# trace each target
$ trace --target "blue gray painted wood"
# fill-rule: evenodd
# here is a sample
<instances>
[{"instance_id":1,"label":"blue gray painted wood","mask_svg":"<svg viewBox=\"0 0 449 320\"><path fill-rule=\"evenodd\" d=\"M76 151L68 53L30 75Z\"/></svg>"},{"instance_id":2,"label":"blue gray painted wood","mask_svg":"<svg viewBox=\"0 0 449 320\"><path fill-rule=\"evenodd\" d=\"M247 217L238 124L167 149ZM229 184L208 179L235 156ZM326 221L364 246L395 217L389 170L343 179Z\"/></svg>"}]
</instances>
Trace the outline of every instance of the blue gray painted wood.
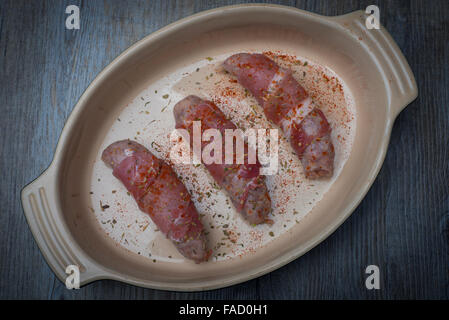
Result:
<instances>
[{"instance_id":1,"label":"blue gray painted wood","mask_svg":"<svg viewBox=\"0 0 449 320\"><path fill-rule=\"evenodd\" d=\"M49 165L64 123L82 92L101 70L130 45L152 32L174 21L200 11L240 1L60 1L11 1L0 1L0 91L2 115L0 119L0 204L0 298L99 299L107 298L136 299L184 298L203 299L285 299L432 298L448 299L449 295L449 74L448 64L449 3L445 1L337 1L280 1L276 2L327 15L337 15L364 8L371 4L378 4L381 11L381 21L391 33L408 60L418 82L419 96L398 118L394 126L390 145L382 170L368 194L354 213L332 236L301 258L276 271L254 280L227 288L199 293L176 293L139 288L113 281L98 281L77 291L69 291L53 274L45 262L28 228L20 203L20 190ZM370 264L379 265L381 272L381 290L367 291L364 285L364 268ZM65 30L65 7L71 4L79 5L81 10L81 30Z\"/></svg>"}]
</instances>

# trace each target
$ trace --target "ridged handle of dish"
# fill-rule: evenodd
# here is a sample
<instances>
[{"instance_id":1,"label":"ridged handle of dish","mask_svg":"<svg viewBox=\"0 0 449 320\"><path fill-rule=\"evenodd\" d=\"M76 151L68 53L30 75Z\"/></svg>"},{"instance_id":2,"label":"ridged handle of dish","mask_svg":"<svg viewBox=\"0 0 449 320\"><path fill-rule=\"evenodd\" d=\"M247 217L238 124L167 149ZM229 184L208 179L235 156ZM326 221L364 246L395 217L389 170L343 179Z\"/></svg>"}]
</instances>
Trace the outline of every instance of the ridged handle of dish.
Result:
<instances>
[{"instance_id":1,"label":"ridged handle of dish","mask_svg":"<svg viewBox=\"0 0 449 320\"><path fill-rule=\"evenodd\" d=\"M70 265L78 266L80 273L80 284L81 286L95 280L105 277L105 272L98 267L75 243L61 218L57 213L58 209L57 205L54 200L47 196L56 193L56 174L51 166L37 179L24 188L21 195L24 212L33 235L41 251L50 267L61 281L65 283L67 277L66 268Z\"/></svg>"},{"instance_id":2,"label":"ridged handle of dish","mask_svg":"<svg viewBox=\"0 0 449 320\"><path fill-rule=\"evenodd\" d=\"M390 107L390 113L393 119L411 102L418 96L418 90L414 76L408 63L396 43L386 29L381 24L379 29L373 28L369 30L366 24L369 16L365 12L360 10L344 15L332 18L339 24L353 37L359 41L360 45L367 47L368 51L372 53L371 57L374 61L383 77L387 90Z\"/></svg>"}]
</instances>

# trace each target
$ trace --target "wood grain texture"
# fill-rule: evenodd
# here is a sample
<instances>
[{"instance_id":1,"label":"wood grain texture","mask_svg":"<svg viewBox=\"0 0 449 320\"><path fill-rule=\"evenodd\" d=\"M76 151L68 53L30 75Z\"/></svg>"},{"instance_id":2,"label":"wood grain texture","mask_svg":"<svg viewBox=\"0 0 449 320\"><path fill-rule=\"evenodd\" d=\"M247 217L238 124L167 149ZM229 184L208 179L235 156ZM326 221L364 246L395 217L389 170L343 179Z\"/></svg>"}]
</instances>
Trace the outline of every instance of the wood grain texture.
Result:
<instances>
[{"instance_id":1,"label":"wood grain texture","mask_svg":"<svg viewBox=\"0 0 449 320\"><path fill-rule=\"evenodd\" d=\"M419 90L419 97L400 114L395 122L386 159L378 177L366 197L348 220L330 237L301 258L265 276L227 288L196 293L180 293L145 289L113 281L98 281L75 291L68 291L46 264L29 230L20 202L20 190L40 174L50 163L62 128L74 105L94 77L119 54L139 39L176 20L207 9L237 3L241 1L56 1L0 1L0 91L2 115L0 119L0 202L2 206L0 217L0 299L14 299L246 299L449 299L449 47L449 2L445 0L415 1L282 1L272 2L296 7L325 15L340 15L375 4L380 7L381 19L407 58L415 75ZM379 265L381 272L381 289L369 291L364 287L365 267L370 264ZM79 5L81 12L81 26L79 31L65 29L65 7L71 4Z\"/></svg>"}]
</instances>

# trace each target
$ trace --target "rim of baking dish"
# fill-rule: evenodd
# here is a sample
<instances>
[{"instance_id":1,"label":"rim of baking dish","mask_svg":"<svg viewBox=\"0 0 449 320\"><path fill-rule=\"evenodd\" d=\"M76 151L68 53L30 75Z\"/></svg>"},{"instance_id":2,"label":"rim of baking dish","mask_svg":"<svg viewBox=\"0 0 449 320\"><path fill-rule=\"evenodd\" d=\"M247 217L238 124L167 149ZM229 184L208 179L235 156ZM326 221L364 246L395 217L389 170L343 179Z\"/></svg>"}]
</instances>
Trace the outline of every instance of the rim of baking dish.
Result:
<instances>
[{"instance_id":1,"label":"rim of baking dish","mask_svg":"<svg viewBox=\"0 0 449 320\"><path fill-rule=\"evenodd\" d=\"M364 198L377 176L385 158L391 134L393 123L398 114L387 111L386 127L381 146L377 154L377 158L374 165L371 169L364 187L359 191L358 196L348 203L342 214L318 234L307 241L298 249L294 249L288 252L267 264L259 266L255 269L217 279L201 281L194 283L168 283L157 281L144 280L131 277L106 268L95 261L90 261L100 270L98 274L85 280L81 285L103 279L111 279L135 285L156 289L180 291L195 291L208 290L225 287L250 280L268 273L277 269L296 259L312 249L333 233L352 213ZM24 190L46 172L53 168L55 172L55 181L59 178L60 173L59 166L68 145L65 143L72 133L74 127L82 113L88 105L86 103L99 86L103 84L111 73L125 63L128 57L147 47L150 43L158 40L173 32L192 21L205 19L227 11L242 10L270 10L295 12L299 18L309 17L328 25L345 33L343 26L334 19L349 15L353 15L357 13L364 14L364 11L358 10L336 16L325 16L288 6L271 4L239 4L206 10L178 20L151 33L135 43L121 53L100 72L85 90L75 105L66 122L59 137L53 158L48 168L37 178L22 189L22 200ZM69 231L66 236L72 241L71 245L76 246L77 250L88 256L73 238ZM52 270L55 271L53 267L48 261L46 252L37 241L41 250ZM62 220L65 228L69 229L63 218ZM411 74L414 85L416 85L413 74ZM58 273L54 273L59 277Z\"/></svg>"}]
</instances>

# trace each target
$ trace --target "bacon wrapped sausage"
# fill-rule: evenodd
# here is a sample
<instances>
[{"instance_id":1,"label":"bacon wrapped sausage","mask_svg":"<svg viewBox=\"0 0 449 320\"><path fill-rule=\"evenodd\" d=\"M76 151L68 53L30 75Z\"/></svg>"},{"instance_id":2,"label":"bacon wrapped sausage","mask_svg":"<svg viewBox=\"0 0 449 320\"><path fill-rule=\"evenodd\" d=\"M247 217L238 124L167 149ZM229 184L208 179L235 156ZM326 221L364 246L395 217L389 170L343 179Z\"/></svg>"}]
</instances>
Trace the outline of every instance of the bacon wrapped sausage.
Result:
<instances>
[{"instance_id":1,"label":"bacon wrapped sausage","mask_svg":"<svg viewBox=\"0 0 449 320\"><path fill-rule=\"evenodd\" d=\"M251 92L263 108L266 118L280 127L291 144L301 161L307 178L314 179L332 176L334 163L334 147L331 140L331 128L323 112L314 106L312 101L305 90L294 78L291 71L281 67L263 54L255 54L242 53L233 55L224 61L225 70L236 76L240 84Z\"/></svg>"},{"instance_id":2,"label":"bacon wrapped sausage","mask_svg":"<svg viewBox=\"0 0 449 320\"><path fill-rule=\"evenodd\" d=\"M121 181L133 196L141 210L149 215L158 228L172 241L182 255L198 263L207 260L210 253L206 248L206 242L201 221L189 193L181 181L177 177L173 170L164 162L155 157L152 153L139 143L127 139L110 144L102 153L102 159L108 167L113 168L113 175Z\"/></svg>"},{"instance_id":3,"label":"bacon wrapped sausage","mask_svg":"<svg viewBox=\"0 0 449 320\"><path fill-rule=\"evenodd\" d=\"M271 202L265 182L265 177L260 175L260 163L256 160L254 164L249 164L247 152L242 164L238 164L234 159L231 164L225 164L225 152L223 151L221 163L204 164L216 182L226 190L236 208L250 224L258 224L266 222L271 223L272 221L267 217L271 211ZM235 124L228 120L216 105L210 101L205 101L198 97L193 95L187 97L176 104L174 108L174 113L177 129L187 129L191 138L193 135L193 121L201 121L201 133L209 129L216 129L220 131L222 137L224 137L226 129L236 129ZM203 150L210 142L202 141L201 150ZM225 150L225 139L222 139L222 151ZM249 145L244 143L246 151Z\"/></svg>"}]
</instances>

